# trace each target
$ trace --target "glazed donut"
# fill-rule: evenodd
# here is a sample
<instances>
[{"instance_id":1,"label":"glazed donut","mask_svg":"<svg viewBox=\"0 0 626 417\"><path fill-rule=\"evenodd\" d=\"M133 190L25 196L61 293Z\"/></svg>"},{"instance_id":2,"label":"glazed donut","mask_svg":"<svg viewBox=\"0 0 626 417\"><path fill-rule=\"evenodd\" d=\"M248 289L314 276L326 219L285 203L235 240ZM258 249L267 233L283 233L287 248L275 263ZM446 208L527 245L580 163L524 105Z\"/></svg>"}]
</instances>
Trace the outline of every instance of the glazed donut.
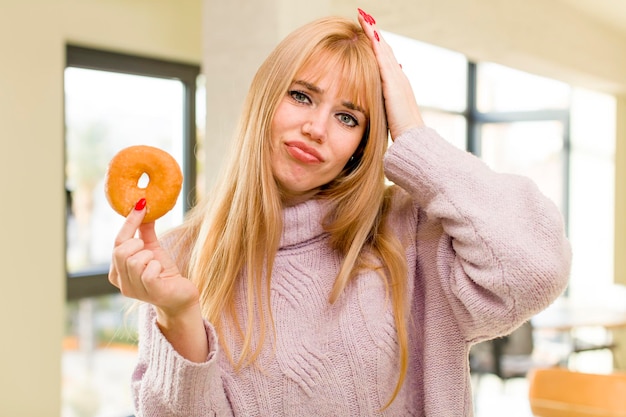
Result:
<instances>
[{"instance_id":1,"label":"glazed donut","mask_svg":"<svg viewBox=\"0 0 626 417\"><path fill-rule=\"evenodd\" d=\"M144 145L138 145L124 148L114 156L108 166L105 181L105 194L110 205L118 213L123 216L127 216L141 198L146 198L146 213L142 223L149 223L161 217L173 208L181 189L183 177L179 165L171 155L161 149ZM140 179L144 173L149 177L148 185L144 188L139 186Z\"/></svg>"}]
</instances>

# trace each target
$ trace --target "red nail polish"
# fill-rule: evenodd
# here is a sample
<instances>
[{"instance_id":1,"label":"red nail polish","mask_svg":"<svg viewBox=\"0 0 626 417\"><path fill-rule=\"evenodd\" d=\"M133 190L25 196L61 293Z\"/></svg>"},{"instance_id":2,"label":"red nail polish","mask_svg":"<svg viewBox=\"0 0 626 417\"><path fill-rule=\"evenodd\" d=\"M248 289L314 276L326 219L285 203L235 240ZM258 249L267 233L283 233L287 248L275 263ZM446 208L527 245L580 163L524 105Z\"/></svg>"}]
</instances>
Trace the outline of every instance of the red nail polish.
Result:
<instances>
[{"instance_id":1,"label":"red nail polish","mask_svg":"<svg viewBox=\"0 0 626 417\"><path fill-rule=\"evenodd\" d=\"M363 17L366 22L371 25L376 23L374 18L369 14L362 10L363 9L358 8L358 10L359 14Z\"/></svg>"},{"instance_id":2,"label":"red nail polish","mask_svg":"<svg viewBox=\"0 0 626 417\"><path fill-rule=\"evenodd\" d=\"M144 209L146 205L146 200L145 198L141 198L136 204L135 206L135 210L140 211Z\"/></svg>"},{"instance_id":3,"label":"red nail polish","mask_svg":"<svg viewBox=\"0 0 626 417\"><path fill-rule=\"evenodd\" d=\"M375 30L374 33L374 35L377 41L380 42L380 39L378 34Z\"/></svg>"}]
</instances>

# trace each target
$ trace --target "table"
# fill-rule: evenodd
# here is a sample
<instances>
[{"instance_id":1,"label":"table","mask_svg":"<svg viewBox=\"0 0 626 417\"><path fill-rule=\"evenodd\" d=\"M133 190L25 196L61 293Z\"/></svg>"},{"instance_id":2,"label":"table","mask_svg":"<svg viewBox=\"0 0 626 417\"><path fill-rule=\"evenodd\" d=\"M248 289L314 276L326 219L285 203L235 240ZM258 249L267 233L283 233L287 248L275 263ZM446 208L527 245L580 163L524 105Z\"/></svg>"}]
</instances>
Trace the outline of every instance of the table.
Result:
<instances>
[{"instance_id":1,"label":"table","mask_svg":"<svg viewBox=\"0 0 626 417\"><path fill-rule=\"evenodd\" d=\"M570 299L563 298L558 300L546 309L530 319L534 329L540 332L555 332L563 335L561 341L565 343L568 352L563 359L564 363L571 362L573 355L583 352L609 349L613 353L614 362L616 359L614 353L616 346L613 336L613 330L626 327L626 302L622 305L612 302L576 302ZM587 329L600 328L604 331L602 338L592 342L586 337L590 331L597 336L597 332Z\"/></svg>"},{"instance_id":2,"label":"table","mask_svg":"<svg viewBox=\"0 0 626 417\"><path fill-rule=\"evenodd\" d=\"M623 327L626 327L626 304L621 308L608 304L586 304L576 303L566 299L559 299L546 309L534 316L531 320L534 328L539 330L570 331L578 328L587 327L602 327L610 330Z\"/></svg>"}]
</instances>

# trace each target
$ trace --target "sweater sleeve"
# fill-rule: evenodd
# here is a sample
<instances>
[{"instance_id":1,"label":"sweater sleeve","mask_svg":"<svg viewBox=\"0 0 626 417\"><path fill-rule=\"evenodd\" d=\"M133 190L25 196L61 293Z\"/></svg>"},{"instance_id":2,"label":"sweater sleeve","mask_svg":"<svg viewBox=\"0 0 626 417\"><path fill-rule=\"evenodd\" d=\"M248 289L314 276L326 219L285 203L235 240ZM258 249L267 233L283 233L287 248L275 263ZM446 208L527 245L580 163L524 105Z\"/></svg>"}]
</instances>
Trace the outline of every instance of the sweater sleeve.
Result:
<instances>
[{"instance_id":1,"label":"sweater sleeve","mask_svg":"<svg viewBox=\"0 0 626 417\"><path fill-rule=\"evenodd\" d=\"M435 268L438 279L462 333L468 341L477 340L508 332L548 305L563 291L568 282L571 258L570 246L565 234L562 215L554 204L544 196L530 179L517 175L497 173L472 154L459 150L441 138L434 130L425 127L411 130L398 137L385 156L385 168L388 178L406 191L427 219L419 221L438 224L427 230L441 230L440 236L432 250L434 266L421 266L425 268ZM417 246L432 237L420 236L418 227Z\"/></svg>"},{"instance_id":2,"label":"sweater sleeve","mask_svg":"<svg viewBox=\"0 0 626 417\"><path fill-rule=\"evenodd\" d=\"M132 377L132 392L137 415L142 416L177 417L232 416L232 412L223 386L220 369L217 363L218 347L217 338L213 327L205 320L205 325L210 352L205 363L194 363L180 356L159 330L156 320L156 314L152 306L145 304L140 307L139 336L139 359Z\"/></svg>"}]
</instances>

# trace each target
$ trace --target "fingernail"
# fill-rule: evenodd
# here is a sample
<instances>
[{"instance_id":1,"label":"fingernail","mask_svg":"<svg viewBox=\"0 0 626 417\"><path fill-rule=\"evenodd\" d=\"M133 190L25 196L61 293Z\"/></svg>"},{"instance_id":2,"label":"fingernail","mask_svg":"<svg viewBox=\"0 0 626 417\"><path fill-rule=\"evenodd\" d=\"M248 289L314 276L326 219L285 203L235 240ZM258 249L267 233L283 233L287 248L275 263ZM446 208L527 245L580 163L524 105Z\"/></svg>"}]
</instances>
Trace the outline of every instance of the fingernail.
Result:
<instances>
[{"instance_id":1,"label":"fingernail","mask_svg":"<svg viewBox=\"0 0 626 417\"><path fill-rule=\"evenodd\" d=\"M135 210L140 211L144 209L146 205L146 200L145 198L141 198L136 204L135 206Z\"/></svg>"},{"instance_id":2,"label":"fingernail","mask_svg":"<svg viewBox=\"0 0 626 417\"><path fill-rule=\"evenodd\" d=\"M358 8L358 10L359 14L363 17L366 22L371 25L376 23L374 18L369 14L362 10L363 9Z\"/></svg>"},{"instance_id":3,"label":"fingernail","mask_svg":"<svg viewBox=\"0 0 626 417\"><path fill-rule=\"evenodd\" d=\"M377 31L374 31L374 35L376 40L379 42L380 42L380 39L378 34Z\"/></svg>"}]
</instances>

